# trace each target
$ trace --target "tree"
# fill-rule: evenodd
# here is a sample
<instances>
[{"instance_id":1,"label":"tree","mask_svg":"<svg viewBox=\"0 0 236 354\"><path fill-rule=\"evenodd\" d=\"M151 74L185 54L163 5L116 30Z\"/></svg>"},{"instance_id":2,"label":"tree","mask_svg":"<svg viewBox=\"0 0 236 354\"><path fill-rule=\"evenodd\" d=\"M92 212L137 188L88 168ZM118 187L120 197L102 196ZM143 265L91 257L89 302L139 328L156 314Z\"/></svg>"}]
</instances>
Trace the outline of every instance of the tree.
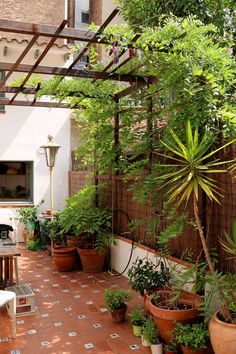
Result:
<instances>
[{"instance_id":1,"label":"tree","mask_svg":"<svg viewBox=\"0 0 236 354\"><path fill-rule=\"evenodd\" d=\"M218 173L227 173L226 167L218 168L228 164L233 161L221 161L216 156L219 151L234 143L236 138L216 150L210 151L214 139L213 135L208 132L200 139L197 128L193 134L190 122L188 120L186 128L186 143L182 142L174 132L170 128L170 135L173 139L169 142L161 141L167 152L166 154L158 153L162 158L166 160L166 163L160 163L160 167L170 170L156 177L159 184L158 190L164 189L169 203L176 201L178 206L183 202L189 203L190 198L193 198L194 215L198 232L202 245L205 256L211 275L215 276L215 269L209 253L209 249L207 244L202 225L198 207L198 202L200 190L209 198L219 203L219 197L221 197L221 191L212 175ZM225 317L232 321L232 316L226 304L224 304ZM219 282L219 289L220 294L223 292Z\"/></svg>"},{"instance_id":2,"label":"tree","mask_svg":"<svg viewBox=\"0 0 236 354\"><path fill-rule=\"evenodd\" d=\"M159 25L162 19L163 15L168 15L173 14L179 17L186 17L190 15L195 15L206 24L212 23L217 26L222 34L226 31L235 35L235 2L232 0L203 0L199 1L185 0L128 0L130 1L122 0L117 0L121 9L122 14L125 20L136 30L146 27L153 27Z\"/></svg>"}]
</instances>

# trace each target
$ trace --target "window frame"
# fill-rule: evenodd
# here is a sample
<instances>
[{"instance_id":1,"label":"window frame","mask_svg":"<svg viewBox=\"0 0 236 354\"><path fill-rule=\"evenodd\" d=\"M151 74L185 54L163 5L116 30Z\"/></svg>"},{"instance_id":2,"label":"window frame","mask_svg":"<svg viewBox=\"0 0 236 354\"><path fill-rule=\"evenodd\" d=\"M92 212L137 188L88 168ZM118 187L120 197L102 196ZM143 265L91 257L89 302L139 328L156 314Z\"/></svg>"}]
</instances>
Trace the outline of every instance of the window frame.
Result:
<instances>
[{"instance_id":1,"label":"window frame","mask_svg":"<svg viewBox=\"0 0 236 354\"><path fill-rule=\"evenodd\" d=\"M0 160L0 164L5 165L3 164L7 165L16 164L25 164L24 169L25 167L25 173L20 174L16 174L15 176L19 175L20 176L25 176L25 183L26 193L25 197L24 197L17 199L17 197L0 197L0 205L29 205L33 204L34 200L34 161L30 160L7 160L3 159L5 160ZM0 176L5 176L9 178L10 175L7 175L7 173L1 173ZM27 194L27 190L29 190L28 196ZM27 184L27 178L29 179ZM10 189L10 191L12 190L14 189Z\"/></svg>"},{"instance_id":2,"label":"window frame","mask_svg":"<svg viewBox=\"0 0 236 354\"><path fill-rule=\"evenodd\" d=\"M0 71L0 83L5 77L5 71L1 70ZM0 113L4 113L6 112L5 107L5 105L0 105ZM0 99L4 98L6 97L5 92L0 92Z\"/></svg>"}]
</instances>

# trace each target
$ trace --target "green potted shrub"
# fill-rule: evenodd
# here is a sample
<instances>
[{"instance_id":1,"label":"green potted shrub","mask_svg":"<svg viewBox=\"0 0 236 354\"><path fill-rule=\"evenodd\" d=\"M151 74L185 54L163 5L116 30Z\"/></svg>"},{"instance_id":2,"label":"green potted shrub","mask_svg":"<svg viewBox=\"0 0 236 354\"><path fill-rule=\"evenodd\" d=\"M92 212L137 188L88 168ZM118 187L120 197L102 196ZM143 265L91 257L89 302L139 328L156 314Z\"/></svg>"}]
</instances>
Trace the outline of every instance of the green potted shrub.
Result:
<instances>
[{"instance_id":1,"label":"green potted shrub","mask_svg":"<svg viewBox=\"0 0 236 354\"><path fill-rule=\"evenodd\" d=\"M149 292L153 290L157 290L159 288L168 287L170 279L170 271L163 261L159 261L156 265L147 258L141 259L137 257L128 271L129 280L129 284L132 288L134 290L140 293L141 296L144 296L145 292Z\"/></svg>"},{"instance_id":2,"label":"green potted shrub","mask_svg":"<svg viewBox=\"0 0 236 354\"><path fill-rule=\"evenodd\" d=\"M136 336L141 336L141 333L142 327L145 321L144 309L143 308L141 305L137 305L129 314L129 318L130 317L133 330L133 334Z\"/></svg>"},{"instance_id":3,"label":"green potted shrub","mask_svg":"<svg viewBox=\"0 0 236 354\"><path fill-rule=\"evenodd\" d=\"M141 336L143 345L146 346L150 346L151 348L152 354L162 354L163 350L163 345L162 340L159 334L159 331L153 319L149 316L146 320L142 328L142 332Z\"/></svg>"},{"instance_id":4,"label":"green potted shrub","mask_svg":"<svg viewBox=\"0 0 236 354\"><path fill-rule=\"evenodd\" d=\"M126 290L122 289L113 289L109 288L104 290L104 300L107 307L111 314L114 323L120 323L124 321L125 319L125 315L127 310L127 306L126 302L130 301L131 297L130 293Z\"/></svg>"},{"instance_id":5,"label":"green potted shrub","mask_svg":"<svg viewBox=\"0 0 236 354\"><path fill-rule=\"evenodd\" d=\"M44 200L41 200L37 205L33 206L19 208L17 211L18 215L18 219L20 223L24 226L23 233L23 236L28 246L28 243L32 244L33 243L29 241L33 241L36 242L39 237L39 232L40 228L39 224L38 213L41 206L44 202ZM27 230L25 234L24 230Z\"/></svg>"},{"instance_id":6,"label":"green potted shrub","mask_svg":"<svg viewBox=\"0 0 236 354\"><path fill-rule=\"evenodd\" d=\"M167 354L177 354L177 345L174 343L168 343L170 344L165 344L163 350L164 353Z\"/></svg>"},{"instance_id":7,"label":"green potted shrub","mask_svg":"<svg viewBox=\"0 0 236 354\"><path fill-rule=\"evenodd\" d=\"M184 354L208 354L212 353L210 346L210 339L208 330L207 326L203 323L189 324L176 323L175 327L172 333L174 338L177 343L181 345L181 348Z\"/></svg>"},{"instance_id":8,"label":"green potted shrub","mask_svg":"<svg viewBox=\"0 0 236 354\"><path fill-rule=\"evenodd\" d=\"M44 222L47 223L47 229L48 235L51 241L52 248L52 252L53 260L58 270L63 272L70 271L74 270L76 268L77 260L77 256L76 247L72 246L66 245L66 239L65 241L64 230L60 218L60 212L56 212L50 220Z\"/></svg>"},{"instance_id":9,"label":"green potted shrub","mask_svg":"<svg viewBox=\"0 0 236 354\"><path fill-rule=\"evenodd\" d=\"M115 239L110 231L111 225L111 213L109 210L98 207L95 202L97 190L96 186L90 185L80 191L75 195L67 199L67 205L64 210L61 211L60 220L66 233L72 232L79 237L77 250L81 260L82 266L84 272L93 273L100 272L103 270L107 247L112 244L115 244Z\"/></svg>"}]
</instances>

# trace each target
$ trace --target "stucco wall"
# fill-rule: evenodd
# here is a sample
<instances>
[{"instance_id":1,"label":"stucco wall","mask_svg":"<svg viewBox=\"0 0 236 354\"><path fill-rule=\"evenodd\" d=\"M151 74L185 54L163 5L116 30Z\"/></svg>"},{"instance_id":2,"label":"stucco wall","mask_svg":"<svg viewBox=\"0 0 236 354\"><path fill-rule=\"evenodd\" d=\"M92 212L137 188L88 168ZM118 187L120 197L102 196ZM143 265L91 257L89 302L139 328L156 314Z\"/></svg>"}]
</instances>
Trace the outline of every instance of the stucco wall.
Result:
<instances>
[{"instance_id":1,"label":"stucco wall","mask_svg":"<svg viewBox=\"0 0 236 354\"><path fill-rule=\"evenodd\" d=\"M62 21L65 17L65 0L16 0L2 0L0 3L0 18L9 20L29 22L33 23L46 24L54 25L59 26ZM18 38L22 39L27 37L17 34L13 34L5 32L0 32L0 36L2 36L12 39L13 38ZM40 37L39 41L44 42L49 39L45 38Z\"/></svg>"},{"instance_id":2,"label":"stucco wall","mask_svg":"<svg viewBox=\"0 0 236 354\"><path fill-rule=\"evenodd\" d=\"M50 196L49 171L46 165L46 161L45 156L40 146L46 143L48 134L52 135L54 139L61 147L57 155L54 171L54 209L63 209L65 199L68 195L68 171L70 167L70 111L66 109L28 107L12 106L5 106L5 114L0 114L0 160L5 161L33 161L34 168L33 169L34 178L33 189L33 201L35 205L44 198L45 202L42 209L50 209ZM61 49L54 47L46 56L42 64L48 66L54 65L61 67L68 65L63 58L68 49L66 47ZM5 43L9 46L7 56L3 56L2 51L0 54L0 61L4 61L9 63L13 63L23 50L25 43L19 44L14 42L10 43ZM38 48L42 51L44 46L35 46L28 54L23 63L33 65L35 61L34 56L35 49ZM19 76L24 77L25 73L19 73L11 76L5 85L11 85L15 77ZM0 210L8 204L0 203ZM16 99L23 99L22 95L18 95ZM6 95L8 98L12 97L11 93ZM41 99L44 100L49 100L48 96ZM15 213L15 209L11 206L11 210ZM32 100L32 95L28 100Z\"/></svg>"}]
</instances>

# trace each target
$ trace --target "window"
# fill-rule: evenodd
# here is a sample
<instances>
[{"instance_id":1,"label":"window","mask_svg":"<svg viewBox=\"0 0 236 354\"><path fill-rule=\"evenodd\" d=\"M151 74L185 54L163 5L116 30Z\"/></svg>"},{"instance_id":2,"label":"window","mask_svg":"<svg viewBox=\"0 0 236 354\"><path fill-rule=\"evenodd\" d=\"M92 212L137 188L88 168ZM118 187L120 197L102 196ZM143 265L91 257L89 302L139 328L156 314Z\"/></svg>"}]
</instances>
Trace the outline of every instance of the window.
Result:
<instances>
[{"instance_id":1,"label":"window","mask_svg":"<svg viewBox=\"0 0 236 354\"><path fill-rule=\"evenodd\" d=\"M75 28L79 28L83 29L88 28L89 22L90 22L89 15L90 5L89 7L90 1L88 0L82 0L84 1L78 0L74 0L74 24Z\"/></svg>"},{"instance_id":2,"label":"window","mask_svg":"<svg viewBox=\"0 0 236 354\"><path fill-rule=\"evenodd\" d=\"M0 70L0 82L4 79L5 75L5 72ZM0 105L0 112L6 113L5 112L5 105ZM0 99L5 98L5 94L4 92L0 92Z\"/></svg>"},{"instance_id":3,"label":"window","mask_svg":"<svg viewBox=\"0 0 236 354\"><path fill-rule=\"evenodd\" d=\"M85 68L89 62L89 55L83 55L81 59L74 65L74 69L81 70L85 69ZM75 56L76 58L76 55Z\"/></svg>"},{"instance_id":4,"label":"window","mask_svg":"<svg viewBox=\"0 0 236 354\"><path fill-rule=\"evenodd\" d=\"M87 24L89 24L89 12L87 12L81 11L81 22Z\"/></svg>"},{"instance_id":5,"label":"window","mask_svg":"<svg viewBox=\"0 0 236 354\"><path fill-rule=\"evenodd\" d=\"M0 161L0 202L33 202L33 162L25 161Z\"/></svg>"}]
</instances>

